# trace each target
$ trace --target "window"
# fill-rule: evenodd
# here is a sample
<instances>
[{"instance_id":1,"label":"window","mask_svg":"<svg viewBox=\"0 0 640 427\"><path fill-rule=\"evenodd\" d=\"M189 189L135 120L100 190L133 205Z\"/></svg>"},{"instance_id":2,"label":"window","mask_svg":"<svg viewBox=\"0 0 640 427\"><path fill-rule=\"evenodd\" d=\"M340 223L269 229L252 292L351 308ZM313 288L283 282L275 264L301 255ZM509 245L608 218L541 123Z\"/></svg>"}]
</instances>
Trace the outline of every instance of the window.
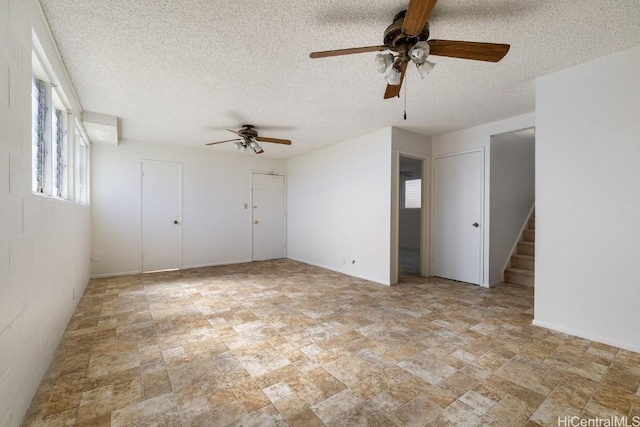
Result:
<instances>
[{"instance_id":1,"label":"window","mask_svg":"<svg viewBox=\"0 0 640 427\"><path fill-rule=\"evenodd\" d=\"M403 204L401 205L405 208L421 208L421 194L422 192L421 179L412 179L404 181Z\"/></svg>"},{"instance_id":2,"label":"window","mask_svg":"<svg viewBox=\"0 0 640 427\"><path fill-rule=\"evenodd\" d=\"M32 96L32 191L37 194L84 204L89 204L89 146L84 131L77 117L71 113L70 100L62 89L55 84L57 78L34 33L34 49L32 53L32 65L33 75L31 92Z\"/></svg>"},{"instance_id":3,"label":"window","mask_svg":"<svg viewBox=\"0 0 640 427\"><path fill-rule=\"evenodd\" d=\"M45 185L45 171L46 159L48 155L46 136L46 125L47 103L46 86L45 82L34 76L32 80L32 176L32 191L38 193L44 193Z\"/></svg>"},{"instance_id":4,"label":"window","mask_svg":"<svg viewBox=\"0 0 640 427\"><path fill-rule=\"evenodd\" d=\"M76 172L76 178L75 199L77 203L85 204L89 204L89 183L88 179L89 159L89 147L79 125L76 125L75 136L75 149L76 155L75 164L77 165Z\"/></svg>"}]
</instances>

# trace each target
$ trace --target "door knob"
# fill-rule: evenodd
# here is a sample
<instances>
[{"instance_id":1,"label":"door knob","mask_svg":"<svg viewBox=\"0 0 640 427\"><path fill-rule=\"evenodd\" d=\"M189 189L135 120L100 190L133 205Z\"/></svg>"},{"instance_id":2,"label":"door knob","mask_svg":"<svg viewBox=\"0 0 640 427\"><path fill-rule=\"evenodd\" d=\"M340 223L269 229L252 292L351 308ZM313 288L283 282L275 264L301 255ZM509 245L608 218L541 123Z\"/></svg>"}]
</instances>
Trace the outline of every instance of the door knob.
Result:
<instances>
[{"instance_id":1,"label":"door knob","mask_svg":"<svg viewBox=\"0 0 640 427\"><path fill-rule=\"evenodd\" d=\"M476 222L472 224L472 226L477 228L478 226L479 228L479 224Z\"/></svg>"},{"instance_id":2,"label":"door knob","mask_svg":"<svg viewBox=\"0 0 640 427\"><path fill-rule=\"evenodd\" d=\"M178 224L179 222L176 220L174 220L174 224Z\"/></svg>"},{"instance_id":3,"label":"door knob","mask_svg":"<svg viewBox=\"0 0 640 427\"><path fill-rule=\"evenodd\" d=\"M255 219L254 224L258 224L258 221L256 220Z\"/></svg>"}]
</instances>

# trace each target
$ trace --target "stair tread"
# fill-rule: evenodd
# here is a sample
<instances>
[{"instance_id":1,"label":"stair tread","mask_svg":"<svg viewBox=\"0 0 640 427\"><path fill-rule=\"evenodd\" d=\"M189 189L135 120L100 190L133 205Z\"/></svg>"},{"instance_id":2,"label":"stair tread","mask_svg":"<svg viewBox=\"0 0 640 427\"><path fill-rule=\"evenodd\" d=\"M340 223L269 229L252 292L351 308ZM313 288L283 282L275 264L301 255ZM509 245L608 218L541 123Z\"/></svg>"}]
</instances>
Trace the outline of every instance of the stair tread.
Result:
<instances>
[{"instance_id":1,"label":"stair tread","mask_svg":"<svg viewBox=\"0 0 640 427\"><path fill-rule=\"evenodd\" d=\"M534 255L520 254L515 254L511 256L514 257L529 260L534 260L535 256Z\"/></svg>"},{"instance_id":2,"label":"stair tread","mask_svg":"<svg viewBox=\"0 0 640 427\"><path fill-rule=\"evenodd\" d=\"M535 245L535 242L531 241L521 241L519 242L518 243L518 244L533 245Z\"/></svg>"},{"instance_id":3,"label":"stair tread","mask_svg":"<svg viewBox=\"0 0 640 427\"><path fill-rule=\"evenodd\" d=\"M505 271L509 272L526 275L529 276L533 276L534 274L534 270L530 270L517 268L509 268Z\"/></svg>"}]
</instances>

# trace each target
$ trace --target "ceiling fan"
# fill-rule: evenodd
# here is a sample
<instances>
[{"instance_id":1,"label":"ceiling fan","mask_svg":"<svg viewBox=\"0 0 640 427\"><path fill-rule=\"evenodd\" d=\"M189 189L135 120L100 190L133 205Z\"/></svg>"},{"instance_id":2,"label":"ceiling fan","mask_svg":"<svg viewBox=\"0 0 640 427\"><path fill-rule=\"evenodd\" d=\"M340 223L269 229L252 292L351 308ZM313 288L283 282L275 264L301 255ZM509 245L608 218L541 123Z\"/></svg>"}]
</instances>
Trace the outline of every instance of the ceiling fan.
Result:
<instances>
[{"instance_id":1,"label":"ceiling fan","mask_svg":"<svg viewBox=\"0 0 640 427\"><path fill-rule=\"evenodd\" d=\"M433 39L429 40L429 25L427 21L432 10L438 0L410 0L408 9L396 14L391 25L385 30L382 45L314 52L310 54L310 58L319 58L368 52L381 51L389 51L376 55L375 64L378 71L382 73L391 67L390 73L385 77L388 84L383 99L399 96L402 83L408 63L413 61L423 79L436 65L426 59L430 55L494 62L498 62L504 57L510 48L509 44L502 44L462 41L442 40Z\"/></svg>"},{"instance_id":2,"label":"ceiling fan","mask_svg":"<svg viewBox=\"0 0 640 427\"><path fill-rule=\"evenodd\" d=\"M234 144L237 149L244 152L250 148L257 154L262 154L264 151L258 142L264 142L291 145L291 141L289 140L263 137L259 136L253 125L244 124L240 130L225 129L236 134L240 138L235 138L227 140L214 142L205 144L206 145L214 145L234 141Z\"/></svg>"}]
</instances>

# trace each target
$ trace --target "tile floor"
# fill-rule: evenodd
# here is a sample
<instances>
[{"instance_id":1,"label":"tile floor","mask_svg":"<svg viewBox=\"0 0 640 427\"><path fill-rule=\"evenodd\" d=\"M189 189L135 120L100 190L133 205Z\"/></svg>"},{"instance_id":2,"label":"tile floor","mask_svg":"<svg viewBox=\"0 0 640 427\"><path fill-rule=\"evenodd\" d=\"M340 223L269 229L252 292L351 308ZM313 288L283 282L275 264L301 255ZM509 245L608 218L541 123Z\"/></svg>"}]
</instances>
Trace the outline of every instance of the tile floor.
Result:
<instances>
[{"instance_id":1,"label":"tile floor","mask_svg":"<svg viewBox=\"0 0 640 427\"><path fill-rule=\"evenodd\" d=\"M640 354L531 326L534 289L505 284L489 289L438 279L413 278L395 287L386 287L289 260L271 261L174 272L92 280L81 300L47 374L22 425L135 426L425 426L517 426L558 425L558 416L604 417L640 415Z\"/></svg>"}]
</instances>

